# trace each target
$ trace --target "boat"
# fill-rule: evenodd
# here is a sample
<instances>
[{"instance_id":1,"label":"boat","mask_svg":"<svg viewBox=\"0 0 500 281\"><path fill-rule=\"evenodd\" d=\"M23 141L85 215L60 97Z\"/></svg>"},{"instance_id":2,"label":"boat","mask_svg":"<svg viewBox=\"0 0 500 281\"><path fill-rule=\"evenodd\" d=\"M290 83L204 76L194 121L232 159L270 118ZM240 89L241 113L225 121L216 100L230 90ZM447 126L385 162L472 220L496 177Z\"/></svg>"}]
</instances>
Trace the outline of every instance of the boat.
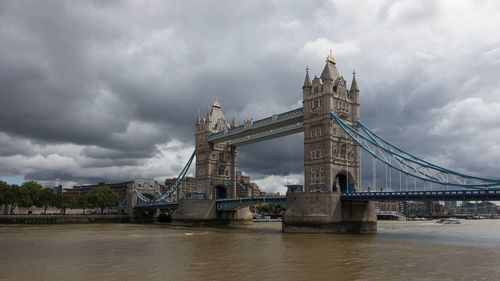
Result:
<instances>
[{"instance_id":1,"label":"boat","mask_svg":"<svg viewBox=\"0 0 500 281\"><path fill-rule=\"evenodd\" d=\"M449 218L443 218L436 221L436 223L441 224L460 224L461 222L460 220L455 217L451 217Z\"/></svg>"}]
</instances>

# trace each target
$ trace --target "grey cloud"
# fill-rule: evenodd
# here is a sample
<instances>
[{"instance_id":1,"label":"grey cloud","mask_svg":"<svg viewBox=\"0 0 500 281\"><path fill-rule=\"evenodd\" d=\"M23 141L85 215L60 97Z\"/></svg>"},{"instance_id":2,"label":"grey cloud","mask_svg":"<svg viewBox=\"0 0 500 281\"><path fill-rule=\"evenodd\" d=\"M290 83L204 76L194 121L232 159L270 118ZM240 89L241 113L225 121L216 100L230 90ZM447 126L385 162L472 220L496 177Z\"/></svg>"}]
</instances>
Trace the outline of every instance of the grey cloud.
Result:
<instances>
[{"instance_id":1,"label":"grey cloud","mask_svg":"<svg viewBox=\"0 0 500 281\"><path fill-rule=\"evenodd\" d=\"M356 67L361 94L361 116L365 123L383 136L409 151L428 158L442 155L437 160L462 170L491 175L500 164L497 157L490 158L490 164L481 171L474 161L459 161L471 157L478 152L463 148L471 140L466 136L436 135L431 132L441 118L446 118L451 104L469 97L478 97L486 103L499 101L500 87L497 77L500 39L495 29L485 25L481 17L497 23L490 9L477 2L469 13L476 21L452 24L454 15L463 12L458 4L450 8L444 1L414 1L360 4L347 1L280 2L228 1L212 3L202 1L114 2L71 2L1 1L0 6L0 129L0 157L23 156L26 163L8 167L0 165L0 175L22 174L31 179L63 178L69 180L89 181L107 179L119 180L139 176L172 176L187 160L179 158L179 148L163 147L166 143L180 142L182 149L193 145L194 122L198 109L203 116L215 97L220 97L227 119L236 111L240 122L244 118L257 118L296 107L300 98L305 65L310 65L312 75L321 73L324 62L320 55L326 54L328 46L304 51L306 43L329 42L338 47L337 66L346 80L351 81L351 69ZM303 146L300 134L240 148L238 158L239 167L256 178L271 174L301 173L303 168ZM77 166L57 171L55 165L35 170L29 163L39 155L47 158L50 153L73 159ZM498 144L493 140L473 139L481 146L492 149ZM161 168L148 168L152 161L161 161L168 156L168 161ZM64 144L76 145L70 149L59 148Z\"/></svg>"}]
</instances>

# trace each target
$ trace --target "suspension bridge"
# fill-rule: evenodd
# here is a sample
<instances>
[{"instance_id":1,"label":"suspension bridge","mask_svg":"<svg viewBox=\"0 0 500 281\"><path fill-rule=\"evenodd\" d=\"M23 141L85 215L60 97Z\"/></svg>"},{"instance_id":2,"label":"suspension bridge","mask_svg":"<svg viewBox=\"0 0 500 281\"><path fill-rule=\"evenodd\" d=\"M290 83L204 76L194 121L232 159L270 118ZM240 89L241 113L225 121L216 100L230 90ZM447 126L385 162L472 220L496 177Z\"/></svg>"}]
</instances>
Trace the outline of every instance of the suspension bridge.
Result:
<instances>
[{"instance_id":1,"label":"suspension bridge","mask_svg":"<svg viewBox=\"0 0 500 281\"><path fill-rule=\"evenodd\" d=\"M196 117L195 150L178 176L163 192L158 192L154 196L142 194L139 190L133 191L137 198L136 210L170 209L181 220L202 220L219 218L218 213L230 212L250 206L264 203L285 204L287 208L283 224L285 232L327 232L376 231L373 201L439 201L500 200L500 180L484 178L464 174L429 162L395 146L368 128L359 118L359 92L354 71L350 88L348 90L345 79L339 75L333 57L330 53L320 77L315 76L311 81L307 68L303 88L303 107L255 121L247 120L239 126L234 120L230 123L226 121L218 99L204 118ZM304 133L304 192L289 193L285 196L253 197L237 197L235 180L237 147L297 133ZM205 196L199 200L178 200L175 195L193 162L196 164L197 187ZM362 182L361 170L366 171L371 170L371 181ZM385 184L380 184L381 180L377 166L385 167Z\"/></svg>"}]
</instances>

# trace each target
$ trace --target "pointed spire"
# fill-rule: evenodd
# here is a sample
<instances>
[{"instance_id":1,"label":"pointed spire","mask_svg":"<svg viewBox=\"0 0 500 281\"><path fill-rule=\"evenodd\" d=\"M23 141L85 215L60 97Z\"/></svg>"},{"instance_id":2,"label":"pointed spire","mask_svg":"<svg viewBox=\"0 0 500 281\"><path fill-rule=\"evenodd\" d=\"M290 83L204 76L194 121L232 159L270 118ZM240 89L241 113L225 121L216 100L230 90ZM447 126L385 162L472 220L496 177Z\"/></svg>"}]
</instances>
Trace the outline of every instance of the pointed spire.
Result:
<instances>
[{"instance_id":1,"label":"pointed spire","mask_svg":"<svg viewBox=\"0 0 500 281\"><path fill-rule=\"evenodd\" d=\"M210 108L211 107L207 106L207 111L205 121L208 122L210 121Z\"/></svg>"},{"instance_id":2,"label":"pointed spire","mask_svg":"<svg viewBox=\"0 0 500 281\"><path fill-rule=\"evenodd\" d=\"M356 80L356 75L355 77L356 73L354 69L353 71L353 78L352 83L350 88L350 92L352 93L354 92L359 93L359 91Z\"/></svg>"},{"instance_id":3,"label":"pointed spire","mask_svg":"<svg viewBox=\"0 0 500 281\"><path fill-rule=\"evenodd\" d=\"M213 107L216 107L221 108L221 105L218 97L217 97L213 104Z\"/></svg>"},{"instance_id":4,"label":"pointed spire","mask_svg":"<svg viewBox=\"0 0 500 281\"><path fill-rule=\"evenodd\" d=\"M306 88L311 87L312 84L311 81L309 77L308 71L309 69L307 65L306 67L306 74L304 82L303 88Z\"/></svg>"},{"instance_id":5,"label":"pointed spire","mask_svg":"<svg viewBox=\"0 0 500 281\"><path fill-rule=\"evenodd\" d=\"M198 113L196 119L196 125L201 124L201 120L200 111L198 108Z\"/></svg>"},{"instance_id":6,"label":"pointed spire","mask_svg":"<svg viewBox=\"0 0 500 281\"><path fill-rule=\"evenodd\" d=\"M327 62L331 62L335 64L335 58L332 54L332 48L331 50L330 48L329 53L327 56Z\"/></svg>"},{"instance_id":7,"label":"pointed spire","mask_svg":"<svg viewBox=\"0 0 500 281\"><path fill-rule=\"evenodd\" d=\"M232 129L233 128L237 127L236 118L236 112L233 112L233 116L231 124Z\"/></svg>"},{"instance_id":8,"label":"pointed spire","mask_svg":"<svg viewBox=\"0 0 500 281\"><path fill-rule=\"evenodd\" d=\"M340 77L335 65L334 58L330 49L330 53L327 57L326 64L324 68L320 77L323 81L334 81L338 78Z\"/></svg>"}]
</instances>

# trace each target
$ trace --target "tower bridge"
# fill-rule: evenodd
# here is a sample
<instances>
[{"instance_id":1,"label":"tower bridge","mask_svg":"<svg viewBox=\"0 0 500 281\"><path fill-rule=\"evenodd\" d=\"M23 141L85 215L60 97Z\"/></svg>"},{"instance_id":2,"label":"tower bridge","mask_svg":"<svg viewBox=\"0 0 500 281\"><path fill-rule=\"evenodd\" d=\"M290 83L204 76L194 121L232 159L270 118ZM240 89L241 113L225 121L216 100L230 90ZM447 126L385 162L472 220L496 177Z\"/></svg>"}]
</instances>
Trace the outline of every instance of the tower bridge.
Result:
<instances>
[{"instance_id":1,"label":"tower bridge","mask_svg":"<svg viewBox=\"0 0 500 281\"><path fill-rule=\"evenodd\" d=\"M303 107L254 121L248 119L241 125L237 125L234 119L229 123L223 114L220 102L216 100L205 117L197 116L195 124L195 150L179 176L166 190L153 199L144 196L138 191L134 192L141 203L134 207L135 210L153 210L166 209L171 210L173 219L179 222L245 218L245 213L240 211L249 206L262 203L287 204L283 224L283 232L375 232L377 225L374 201L395 200L500 200L500 180L488 179L470 176L435 165L413 155L393 145L373 132L359 120L359 91L354 71L349 88L347 82L338 72L333 56L329 54L321 76L310 78L307 68L302 89ZM236 198L236 179L237 147L295 133L304 133L304 192L290 192L285 196ZM383 164L386 168L399 174L399 189L392 187L392 174L386 183L385 192L379 192L374 178L371 192L361 187L360 147L373 159L373 177L376 177L375 160ZM197 186L203 195L200 199L175 201L172 195L179 187L193 161L196 167L195 177ZM414 190L408 189L408 177L414 181ZM417 190L417 180L423 184ZM405 181L403 189L403 176Z\"/></svg>"}]
</instances>

